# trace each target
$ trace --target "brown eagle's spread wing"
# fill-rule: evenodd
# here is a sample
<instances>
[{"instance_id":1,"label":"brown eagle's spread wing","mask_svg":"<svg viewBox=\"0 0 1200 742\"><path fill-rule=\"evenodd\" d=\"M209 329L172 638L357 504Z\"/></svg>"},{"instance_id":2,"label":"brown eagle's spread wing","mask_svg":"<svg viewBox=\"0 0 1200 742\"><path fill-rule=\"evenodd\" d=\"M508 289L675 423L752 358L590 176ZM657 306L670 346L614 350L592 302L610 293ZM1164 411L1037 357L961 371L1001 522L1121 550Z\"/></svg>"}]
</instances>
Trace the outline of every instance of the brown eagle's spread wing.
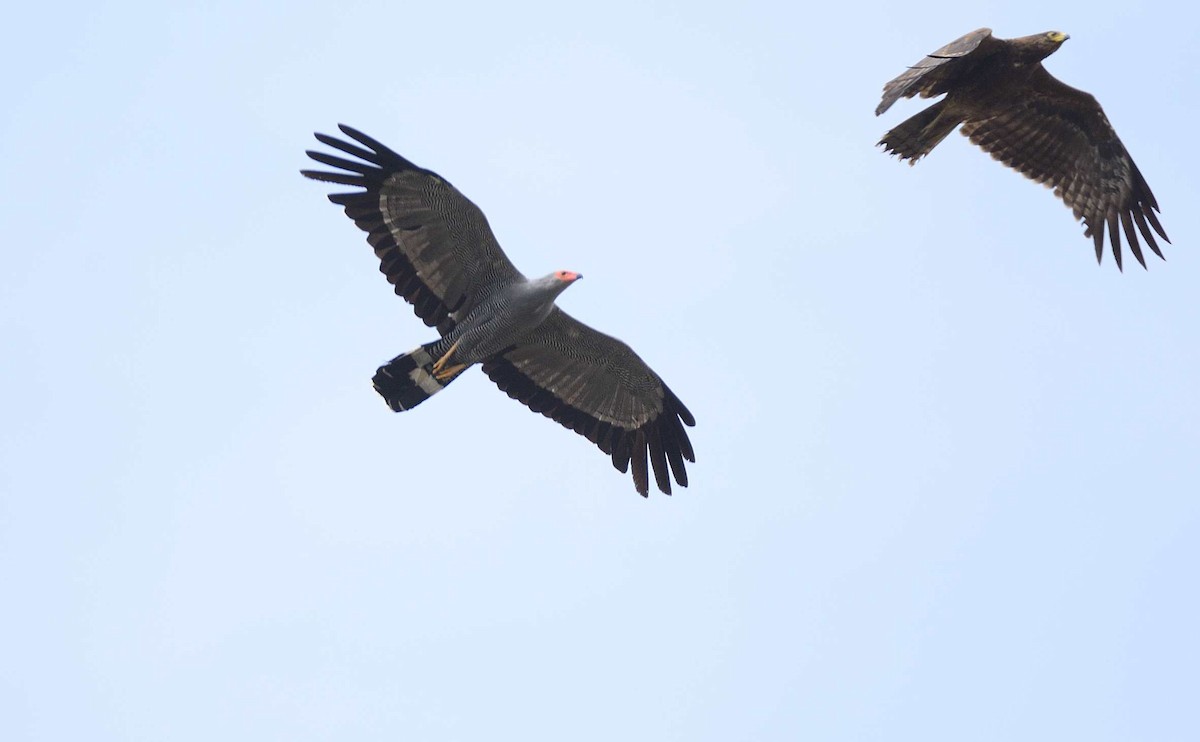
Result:
<instances>
[{"instance_id":1,"label":"brown eagle's spread wing","mask_svg":"<svg viewBox=\"0 0 1200 742\"><path fill-rule=\"evenodd\" d=\"M483 371L509 396L584 436L612 458L614 466L624 474L631 464L636 490L644 496L648 494L648 459L660 491L671 494L668 464L678 485L688 486L684 460L695 462L694 453L684 426L695 425L694 417L658 376L623 342L590 328L556 308L544 323L518 344L483 363Z\"/></svg>"},{"instance_id":2,"label":"brown eagle's spread wing","mask_svg":"<svg viewBox=\"0 0 1200 742\"><path fill-rule=\"evenodd\" d=\"M308 157L346 172L301 171L308 178L364 188L360 191L329 195L330 201L343 206L347 215L364 231L381 262L380 269L395 288L395 292L413 305L416 315L445 336L493 287L518 280L522 276L502 251L480 209L439 175L417 166L370 137L350 127L338 125L343 133L363 146L318 133L316 139L359 160L353 160L309 150Z\"/></svg>"},{"instance_id":3,"label":"brown eagle's spread wing","mask_svg":"<svg viewBox=\"0 0 1200 742\"><path fill-rule=\"evenodd\" d=\"M923 99L947 92L949 86L972 72L977 61L999 49L1006 42L994 38L990 28L981 28L956 40L923 58L903 73L884 86L882 100L874 112L879 116L902 97L912 97L919 94Z\"/></svg>"},{"instance_id":4,"label":"brown eagle's spread wing","mask_svg":"<svg viewBox=\"0 0 1200 742\"><path fill-rule=\"evenodd\" d=\"M1106 223L1116 264L1121 267L1120 234L1117 227L1119 220L1134 256L1145 267L1134 223L1154 253L1163 257L1151 230L1170 242L1154 213L1159 207L1149 187L1093 96L1064 84L1040 67L1033 76L1031 88L1021 98L998 102L995 115L985 120L964 122L961 132L998 160L1052 189L1085 225L1087 236L1093 237L1098 262L1101 258Z\"/></svg>"}]
</instances>

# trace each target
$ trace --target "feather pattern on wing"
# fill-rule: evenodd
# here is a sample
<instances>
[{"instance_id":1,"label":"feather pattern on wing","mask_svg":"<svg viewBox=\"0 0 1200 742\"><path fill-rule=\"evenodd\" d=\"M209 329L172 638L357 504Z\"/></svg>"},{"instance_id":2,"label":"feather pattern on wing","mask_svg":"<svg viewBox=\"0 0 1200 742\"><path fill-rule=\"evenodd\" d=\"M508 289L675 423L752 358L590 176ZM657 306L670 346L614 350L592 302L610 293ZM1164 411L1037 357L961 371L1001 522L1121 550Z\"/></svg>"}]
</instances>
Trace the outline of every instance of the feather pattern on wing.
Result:
<instances>
[{"instance_id":1,"label":"feather pattern on wing","mask_svg":"<svg viewBox=\"0 0 1200 742\"><path fill-rule=\"evenodd\" d=\"M695 462L694 452L684 427L695 425L694 417L654 371L624 343L593 329L555 308L547 320L519 343L483 363L483 371L509 396L587 438L612 457L613 465L624 473L632 466L635 489L644 496L648 494L649 471L653 471L659 490L671 494L670 470L679 486L688 485L684 461Z\"/></svg>"},{"instance_id":2,"label":"feather pattern on wing","mask_svg":"<svg viewBox=\"0 0 1200 742\"><path fill-rule=\"evenodd\" d=\"M380 268L399 295L405 298L427 325L436 326L443 337L496 287L524 279L499 246L482 211L454 187L435 173L417 166L372 138L342 124L339 129L358 144L317 133L317 140L353 157L356 161L316 151L306 152L311 159L343 172L305 170L301 173L312 179L360 187L361 191L329 195L331 201L344 207L346 214L365 232L380 261Z\"/></svg>"},{"instance_id":3,"label":"feather pattern on wing","mask_svg":"<svg viewBox=\"0 0 1200 742\"><path fill-rule=\"evenodd\" d=\"M1042 67L1033 74L1027 94L1000 103L992 117L964 122L961 132L996 159L1052 189L1086 226L1086 235L1093 238L1098 260L1102 252L1106 224L1109 230L1114 258L1120 267L1122 260L1119 221L1135 258L1145 267L1145 262L1134 227L1135 223L1151 250L1163 257L1150 228L1168 240L1154 212L1159 207L1150 189L1094 97L1060 82Z\"/></svg>"},{"instance_id":4,"label":"feather pattern on wing","mask_svg":"<svg viewBox=\"0 0 1200 742\"><path fill-rule=\"evenodd\" d=\"M951 85L972 72L980 59L987 56L1001 46L1000 42L994 38L990 28L982 28L967 34L924 57L903 73L885 85L882 99L875 111L876 115L880 115L891 107L899 98L919 95L924 99L945 93Z\"/></svg>"}]
</instances>

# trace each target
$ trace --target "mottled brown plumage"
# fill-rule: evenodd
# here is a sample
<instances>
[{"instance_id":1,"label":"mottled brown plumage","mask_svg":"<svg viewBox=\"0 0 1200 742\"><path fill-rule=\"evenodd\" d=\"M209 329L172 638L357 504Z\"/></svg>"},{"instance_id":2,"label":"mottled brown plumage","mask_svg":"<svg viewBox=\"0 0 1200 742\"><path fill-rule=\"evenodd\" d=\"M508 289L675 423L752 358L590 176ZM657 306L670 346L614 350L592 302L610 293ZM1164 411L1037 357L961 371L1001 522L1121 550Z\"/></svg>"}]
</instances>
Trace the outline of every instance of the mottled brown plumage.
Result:
<instances>
[{"instance_id":1,"label":"mottled brown plumage","mask_svg":"<svg viewBox=\"0 0 1200 742\"><path fill-rule=\"evenodd\" d=\"M945 98L890 130L879 143L885 150L914 165L961 123L963 134L998 160L1053 190L1085 225L1085 235L1093 238L1098 262L1101 258L1107 226L1117 267L1122 268L1120 226L1136 259L1145 267L1138 231L1155 254L1163 257L1153 233L1170 242L1155 214L1159 207L1147 183L1113 129L1095 98L1054 78L1040 63L1069 37L1056 31L1013 39L997 39L985 27L964 36L929 55L886 85L876 115L881 114L902 97L930 97L945 94Z\"/></svg>"}]
</instances>

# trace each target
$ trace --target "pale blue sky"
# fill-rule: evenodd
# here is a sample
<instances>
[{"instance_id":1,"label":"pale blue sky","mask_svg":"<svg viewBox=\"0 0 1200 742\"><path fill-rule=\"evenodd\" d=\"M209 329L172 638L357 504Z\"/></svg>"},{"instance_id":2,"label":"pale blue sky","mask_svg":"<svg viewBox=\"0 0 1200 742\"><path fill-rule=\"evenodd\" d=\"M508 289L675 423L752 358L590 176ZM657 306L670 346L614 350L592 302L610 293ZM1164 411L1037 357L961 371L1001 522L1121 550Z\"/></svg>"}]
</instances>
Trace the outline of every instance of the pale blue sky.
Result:
<instances>
[{"instance_id":1,"label":"pale blue sky","mask_svg":"<svg viewBox=\"0 0 1200 742\"><path fill-rule=\"evenodd\" d=\"M7 740L1062 740L1198 739L1200 436L1196 122L1199 49L1191 7L1126 3L835 4L816 11L793 3L608 3L581 10L559 3L26 4L8 11L0 54L0 227L8 263L0 276L0 493L0 738ZM564 267L588 276L559 300L575 316L632 344L697 415L690 488L645 501L592 445L512 402L476 370L417 411L393 415L369 386L375 366L433 336L390 291L362 234L299 172L314 130L334 132L339 121L354 125L454 183L483 208L512 260L530 276ZM1155 191L1173 244L1146 270L1095 264L1089 239L1049 192L1004 169L956 134L913 169L883 155L873 143L923 104L906 100L876 119L881 86L924 53L984 24L1009 37L1060 28L1072 38L1046 65L1059 78L1096 95Z\"/></svg>"}]
</instances>

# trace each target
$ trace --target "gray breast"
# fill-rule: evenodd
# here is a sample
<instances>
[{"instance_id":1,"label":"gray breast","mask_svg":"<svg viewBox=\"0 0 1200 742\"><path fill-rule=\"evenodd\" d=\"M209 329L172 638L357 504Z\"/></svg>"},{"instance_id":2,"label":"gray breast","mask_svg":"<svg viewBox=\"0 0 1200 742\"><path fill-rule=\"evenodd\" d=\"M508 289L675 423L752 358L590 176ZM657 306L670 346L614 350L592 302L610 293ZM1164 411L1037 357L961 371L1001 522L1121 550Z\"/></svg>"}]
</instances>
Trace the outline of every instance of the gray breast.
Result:
<instances>
[{"instance_id":1,"label":"gray breast","mask_svg":"<svg viewBox=\"0 0 1200 742\"><path fill-rule=\"evenodd\" d=\"M553 285L540 279L533 281L520 281L501 287L476 307L444 340L447 348L454 343L458 343L454 356L458 363L476 363L502 351L520 340L544 321L554 306L554 300L565 286Z\"/></svg>"}]
</instances>

